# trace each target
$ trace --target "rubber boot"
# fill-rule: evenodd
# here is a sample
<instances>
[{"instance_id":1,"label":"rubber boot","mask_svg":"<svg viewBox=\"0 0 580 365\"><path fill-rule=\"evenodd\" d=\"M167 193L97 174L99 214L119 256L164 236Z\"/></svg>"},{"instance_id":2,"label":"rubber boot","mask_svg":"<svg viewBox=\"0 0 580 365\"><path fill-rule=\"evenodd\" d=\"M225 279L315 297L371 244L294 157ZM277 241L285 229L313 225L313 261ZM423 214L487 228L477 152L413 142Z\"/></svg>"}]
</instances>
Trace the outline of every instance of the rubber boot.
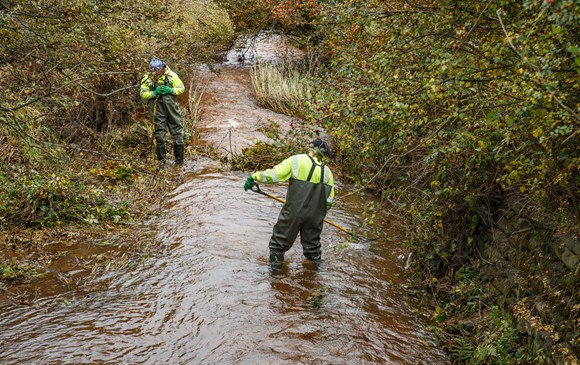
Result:
<instances>
[{"instance_id":1,"label":"rubber boot","mask_svg":"<svg viewBox=\"0 0 580 365\"><path fill-rule=\"evenodd\" d=\"M322 259L318 258L320 259L314 260L310 260L308 261L306 266L310 267L312 270L316 270L315 271L320 269L322 263Z\"/></svg>"},{"instance_id":2,"label":"rubber boot","mask_svg":"<svg viewBox=\"0 0 580 365\"><path fill-rule=\"evenodd\" d=\"M156 150L157 158L159 162L159 166L162 167L166 166L165 165L166 151L166 147L163 143L163 145L157 145Z\"/></svg>"},{"instance_id":3,"label":"rubber boot","mask_svg":"<svg viewBox=\"0 0 580 365\"><path fill-rule=\"evenodd\" d=\"M184 158L184 146L183 144L179 145L174 144L174 148L175 164L179 165L183 164Z\"/></svg>"},{"instance_id":4,"label":"rubber boot","mask_svg":"<svg viewBox=\"0 0 580 365\"><path fill-rule=\"evenodd\" d=\"M282 271L282 267L284 260L284 255L282 254L276 254L275 252L271 251L270 252L270 266L273 273L279 273Z\"/></svg>"}]
</instances>

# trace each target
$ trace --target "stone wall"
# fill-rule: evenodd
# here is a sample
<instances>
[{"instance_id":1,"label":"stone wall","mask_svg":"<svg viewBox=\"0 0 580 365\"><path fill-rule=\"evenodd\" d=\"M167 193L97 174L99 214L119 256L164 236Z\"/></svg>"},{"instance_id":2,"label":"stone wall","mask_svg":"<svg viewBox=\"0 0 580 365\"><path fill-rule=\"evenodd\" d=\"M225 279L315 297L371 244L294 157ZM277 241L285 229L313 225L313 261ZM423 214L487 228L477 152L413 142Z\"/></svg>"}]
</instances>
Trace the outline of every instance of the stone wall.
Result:
<instances>
[{"instance_id":1,"label":"stone wall","mask_svg":"<svg viewBox=\"0 0 580 365\"><path fill-rule=\"evenodd\" d=\"M478 247L484 262L484 273L489 284L489 289L496 299L498 304L510 310L517 320L519 329L528 333L536 346L543 349L553 364L573 364L580 357L578 353L580 325L579 320L580 305L578 300L580 267L580 242L574 237L559 235L555 228L532 218L527 210L515 201L509 201L495 221L495 225L486 231L478 241Z\"/></svg>"}]
</instances>

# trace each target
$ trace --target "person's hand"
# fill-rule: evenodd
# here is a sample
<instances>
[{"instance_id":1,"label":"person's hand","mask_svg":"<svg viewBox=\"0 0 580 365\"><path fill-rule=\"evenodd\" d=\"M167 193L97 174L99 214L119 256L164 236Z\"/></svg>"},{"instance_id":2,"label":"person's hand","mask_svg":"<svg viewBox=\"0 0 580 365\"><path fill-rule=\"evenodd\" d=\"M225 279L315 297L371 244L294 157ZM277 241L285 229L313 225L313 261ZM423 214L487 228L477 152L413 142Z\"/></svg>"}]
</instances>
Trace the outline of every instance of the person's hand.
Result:
<instances>
[{"instance_id":1,"label":"person's hand","mask_svg":"<svg viewBox=\"0 0 580 365\"><path fill-rule=\"evenodd\" d=\"M247 191L249 189L251 190L253 188L254 184L254 180L252 176L250 175L249 175L244 185L244 191Z\"/></svg>"},{"instance_id":2,"label":"person's hand","mask_svg":"<svg viewBox=\"0 0 580 365\"><path fill-rule=\"evenodd\" d=\"M157 97L158 95L163 94L162 90L162 86L158 86L154 91L153 89L153 97Z\"/></svg>"},{"instance_id":3,"label":"person's hand","mask_svg":"<svg viewBox=\"0 0 580 365\"><path fill-rule=\"evenodd\" d=\"M173 88L170 87L166 85L162 85L160 86L162 94L166 95L167 94L173 94Z\"/></svg>"}]
</instances>

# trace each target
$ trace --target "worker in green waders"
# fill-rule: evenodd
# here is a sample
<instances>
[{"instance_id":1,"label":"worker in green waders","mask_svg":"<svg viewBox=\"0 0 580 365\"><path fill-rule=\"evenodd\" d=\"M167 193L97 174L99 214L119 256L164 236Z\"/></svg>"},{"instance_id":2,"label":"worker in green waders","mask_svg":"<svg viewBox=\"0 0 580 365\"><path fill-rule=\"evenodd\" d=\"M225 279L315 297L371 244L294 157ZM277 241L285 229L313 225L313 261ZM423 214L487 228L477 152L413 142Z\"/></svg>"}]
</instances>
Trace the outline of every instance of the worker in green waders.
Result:
<instances>
[{"instance_id":1,"label":"worker in green waders","mask_svg":"<svg viewBox=\"0 0 580 365\"><path fill-rule=\"evenodd\" d=\"M149 101L149 109L154 121L154 134L156 150L156 155L161 167L165 166L166 153L166 132L168 129L173 138L173 149L176 164L182 164L184 159L184 137L183 128L177 97L184 92L185 88L178 75L159 59L153 58L150 62L148 71L141 80L140 94L141 98Z\"/></svg>"},{"instance_id":2,"label":"worker in green waders","mask_svg":"<svg viewBox=\"0 0 580 365\"><path fill-rule=\"evenodd\" d=\"M318 265L321 260L321 247L320 238L326 213L333 203L334 191L334 181L332 173L328 166L318 161L317 155L330 154L327 144L318 138L311 142L308 154L300 154L289 157L273 168L251 174L247 179L244 185L244 190L252 189L255 182L265 184L289 181L285 204L282 208L269 243L271 269L277 271L281 269L285 254L292 246L299 232L304 256Z\"/></svg>"}]
</instances>

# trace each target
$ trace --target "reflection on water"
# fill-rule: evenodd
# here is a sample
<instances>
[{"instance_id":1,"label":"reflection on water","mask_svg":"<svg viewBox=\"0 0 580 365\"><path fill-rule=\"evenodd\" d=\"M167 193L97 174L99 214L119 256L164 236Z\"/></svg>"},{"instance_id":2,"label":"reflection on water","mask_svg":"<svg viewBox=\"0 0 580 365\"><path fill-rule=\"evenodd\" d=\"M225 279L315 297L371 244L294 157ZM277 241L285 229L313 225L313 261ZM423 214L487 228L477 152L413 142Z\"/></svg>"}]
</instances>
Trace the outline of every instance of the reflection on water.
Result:
<instances>
[{"instance_id":1,"label":"reflection on water","mask_svg":"<svg viewBox=\"0 0 580 365\"><path fill-rule=\"evenodd\" d=\"M152 257L136 268L125 268L102 280L107 288L87 292L64 303L58 294L44 298L33 308L0 301L0 364L11 364L447 364L445 357L432 342L424 324L412 314L410 300L401 289L400 269L397 265L397 243L383 239L354 245L341 245L347 238L343 232L326 225L322 235L324 263L317 270L303 259L299 242L286 254L286 264L282 273L274 274L269 271L267 244L281 205L261 195L243 191L244 175L211 168L187 175L187 182L174 192L163 213L144 226L139 239L156 241L160 248L159 257ZM351 196L349 200L327 217L346 228L359 223L363 201ZM266 186L273 195L283 196L285 186Z\"/></svg>"}]
</instances>

